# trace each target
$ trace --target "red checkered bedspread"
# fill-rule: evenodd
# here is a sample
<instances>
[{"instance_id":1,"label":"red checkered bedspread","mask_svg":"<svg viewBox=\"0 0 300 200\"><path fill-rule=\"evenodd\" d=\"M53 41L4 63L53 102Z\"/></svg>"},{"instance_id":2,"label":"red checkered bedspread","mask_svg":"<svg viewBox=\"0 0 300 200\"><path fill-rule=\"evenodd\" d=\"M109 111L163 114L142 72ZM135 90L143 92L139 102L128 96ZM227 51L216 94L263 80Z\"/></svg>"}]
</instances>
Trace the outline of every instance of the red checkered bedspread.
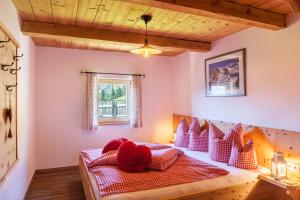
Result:
<instances>
[{"instance_id":1,"label":"red checkered bedspread","mask_svg":"<svg viewBox=\"0 0 300 200\"><path fill-rule=\"evenodd\" d=\"M132 192L153 189L174 185L194 182L209 179L215 178L220 176L227 175L229 172L225 170L190 157L183 154L178 159L172 166L165 171L156 171L148 170L144 172L140 173L129 173L119 170L117 166L97 166L90 169L89 170L95 177L98 187L100 195L101 196L111 195L121 193ZM93 160L101 156L101 149L88 149L86 150L82 150L81 153L84 159L87 164Z\"/></svg>"}]
</instances>

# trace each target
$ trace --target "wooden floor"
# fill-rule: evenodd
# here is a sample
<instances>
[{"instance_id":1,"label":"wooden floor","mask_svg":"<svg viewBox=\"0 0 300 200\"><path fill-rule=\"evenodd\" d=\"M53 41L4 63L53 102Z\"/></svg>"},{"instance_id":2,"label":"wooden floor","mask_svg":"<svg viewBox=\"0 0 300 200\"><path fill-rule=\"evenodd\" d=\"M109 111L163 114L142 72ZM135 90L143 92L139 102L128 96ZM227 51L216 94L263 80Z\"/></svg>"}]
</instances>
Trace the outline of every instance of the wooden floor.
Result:
<instances>
[{"instance_id":1,"label":"wooden floor","mask_svg":"<svg viewBox=\"0 0 300 200\"><path fill-rule=\"evenodd\" d=\"M28 190L25 199L30 200L48 200L52 199L59 200L85 200L84 192L78 167L67 167L63 168L44 170L40 170L36 171Z\"/></svg>"}]
</instances>

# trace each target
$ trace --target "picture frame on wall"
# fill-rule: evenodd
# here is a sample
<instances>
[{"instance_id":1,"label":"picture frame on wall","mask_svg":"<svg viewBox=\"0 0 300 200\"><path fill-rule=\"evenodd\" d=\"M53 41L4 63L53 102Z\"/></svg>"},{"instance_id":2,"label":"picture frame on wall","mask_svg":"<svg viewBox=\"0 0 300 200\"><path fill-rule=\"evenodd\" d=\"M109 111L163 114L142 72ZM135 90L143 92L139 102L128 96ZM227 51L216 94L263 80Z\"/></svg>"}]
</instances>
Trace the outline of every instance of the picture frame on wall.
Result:
<instances>
[{"instance_id":1,"label":"picture frame on wall","mask_svg":"<svg viewBox=\"0 0 300 200\"><path fill-rule=\"evenodd\" d=\"M227 97L242 96L246 96L246 49L244 48L217 56L205 59L205 75L206 97Z\"/></svg>"}]
</instances>

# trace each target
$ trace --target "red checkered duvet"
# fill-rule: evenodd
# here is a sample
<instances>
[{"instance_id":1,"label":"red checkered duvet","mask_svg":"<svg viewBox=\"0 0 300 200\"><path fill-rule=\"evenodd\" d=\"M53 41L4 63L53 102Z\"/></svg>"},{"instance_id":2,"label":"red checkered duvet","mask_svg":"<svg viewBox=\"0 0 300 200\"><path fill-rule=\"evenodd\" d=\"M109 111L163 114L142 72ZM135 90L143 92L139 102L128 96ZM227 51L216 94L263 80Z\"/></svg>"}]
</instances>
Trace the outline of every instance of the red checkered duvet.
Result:
<instances>
[{"instance_id":1,"label":"red checkered duvet","mask_svg":"<svg viewBox=\"0 0 300 200\"><path fill-rule=\"evenodd\" d=\"M159 171L147 170L143 172L139 173L129 173L119 170L117 166L113 165L109 165L97 166L90 168L89 171L95 176L96 182L98 186L100 196L104 196L122 193L131 192L154 189L168 186L194 182L209 179L215 178L220 176L227 175L229 172L225 170L190 157L182 154L173 165L164 171ZM92 161L101 156L101 149L89 149L81 151L81 153L87 165Z\"/></svg>"},{"instance_id":2,"label":"red checkered duvet","mask_svg":"<svg viewBox=\"0 0 300 200\"><path fill-rule=\"evenodd\" d=\"M156 149L151 151L152 155L152 158L150 163L147 168L148 169L153 170L164 171L170 167L176 162L180 155L182 155L184 152L178 149L169 147L164 149L160 149L154 148ZM87 164L88 168L91 168L99 166L112 165L117 165L117 150L113 150L105 153L100 156L100 157L93 160Z\"/></svg>"}]
</instances>

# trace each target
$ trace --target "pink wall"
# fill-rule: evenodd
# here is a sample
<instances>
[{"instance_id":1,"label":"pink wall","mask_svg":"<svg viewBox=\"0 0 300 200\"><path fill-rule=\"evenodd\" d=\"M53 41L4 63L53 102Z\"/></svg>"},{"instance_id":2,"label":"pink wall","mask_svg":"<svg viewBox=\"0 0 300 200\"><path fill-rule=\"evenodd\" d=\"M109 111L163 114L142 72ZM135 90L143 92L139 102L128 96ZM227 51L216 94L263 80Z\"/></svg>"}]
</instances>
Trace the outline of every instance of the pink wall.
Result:
<instances>
[{"instance_id":1,"label":"pink wall","mask_svg":"<svg viewBox=\"0 0 300 200\"><path fill-rule=\"evenodd\" d=\"M18 103L18 144L19 158L18 160L3 182L0 182L0 199L7 200L19 200L23 199L28 186L35 169L35 148L34 125L33 118L34 120L34 96L33 92L34 72L35 48L32 42L28 37L24 37L20 31L16 12L14 6L10 0L1 0L0 7L0 21L3 22L10 31L17 39L21 45L20 52L24 53L24 57L20 60L20 65L22 69L19 74Z\"/></svg>"},{"instance_id":2,"label":"pink wall","mask_svg":"<svg viewBox=\"0 0 300 200\"><path fill-rule=\"evenodd\" d=\"M191 79L193 76L193 74L190 69L191 63L190 57L190 53L185 53L175 57L172 61L174 78L173 91L174 96L173 101L174 101L173 106L173 110L176 110L175 114L179 114L192 115L192 107L191 101L192 93L191 89L192 83Z\"/></svg>"},{"instance_id":3,"label":"pink wall","mask_svg":"<svg viewBox=\"0 0 300 200\"><path fill-rule=\"evenodd\" d=\"M262 126L300 131L300 125L299 121L300 111L300 94L299 90L300 86L300 58L299 54L300 38L300 15L296 16L290 16L289 21L289 27L280 31L270 31L256 28L252 28L219 40L213 43L213 50L207 54L195 53L189 53L173 58L174 73L175 75L174 80L174 112L184 114L192 114L196 116L205 118L258 125ZM235 50L247 47L247 97L205 97L205 88L204 59Z\"/></svg>"},{"instance_id":4,"label":"pink wall","mask_svg":"<svg viewBox=\"0 0 300 200\"><path fill-rule=\"evenodd\" d=\"M103 146L108 140L118 137L125 137L137 141L160 142L168 142L171 137L172 130L173 96L173 79L171 62L171 58L165 57L151 57L147 59L142 57L129 54L63 49L38 47L36 58L36 118L37 150L37 168L48 168L74 165L78 164L78 153L81 148L98 147ZM94 71L128 73L145 73L146 77L143 81L143 111L144 127L141 129L132 129L127 125L103 125L98 132L88 133L82 130L84 89L85 85L85 77L79 74L80 69L86 69Z\"/></svg>"}]
</instances>

